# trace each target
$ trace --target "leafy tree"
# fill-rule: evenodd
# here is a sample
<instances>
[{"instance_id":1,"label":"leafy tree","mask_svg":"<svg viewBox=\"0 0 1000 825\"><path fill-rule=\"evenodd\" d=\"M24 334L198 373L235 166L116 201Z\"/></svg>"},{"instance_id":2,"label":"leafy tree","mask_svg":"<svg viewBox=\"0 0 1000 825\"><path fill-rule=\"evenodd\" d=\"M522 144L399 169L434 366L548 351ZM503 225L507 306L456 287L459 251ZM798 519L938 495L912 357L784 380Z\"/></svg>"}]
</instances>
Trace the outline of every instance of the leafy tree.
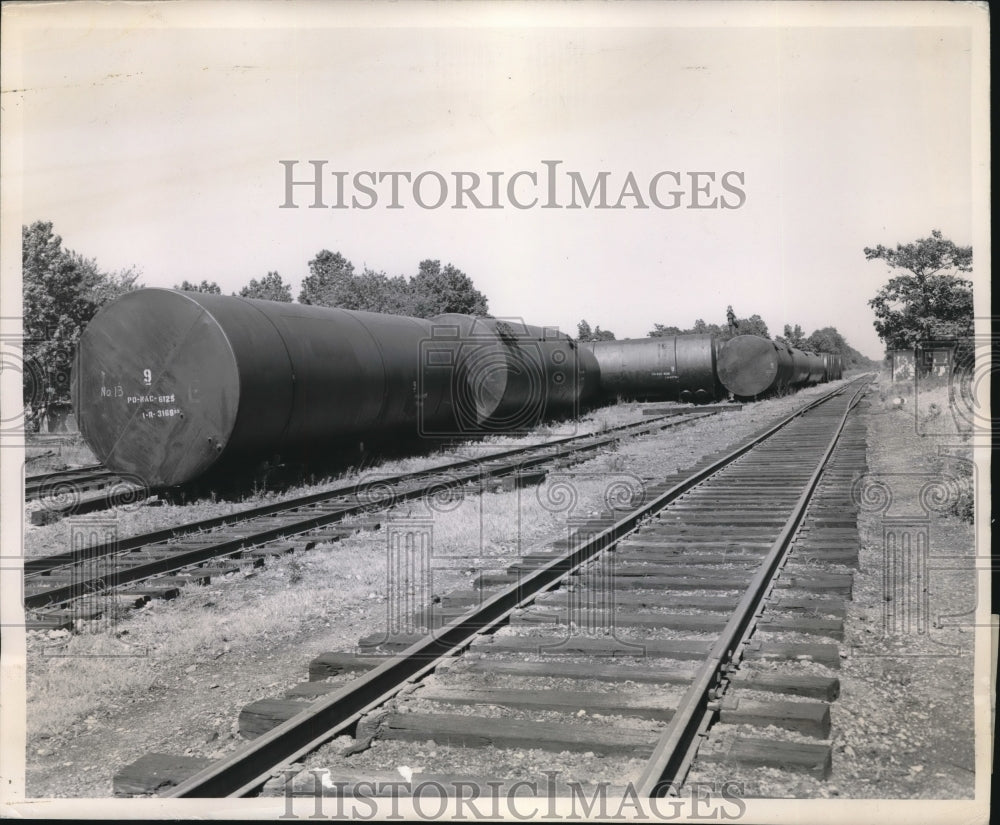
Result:
<instances>
[{"instance_id":1,"label":"leafy tree","mask_svg":"<svg viewBox=\"0 0 1000 825\"><path fill-rule=\"evenodd\" d=\"M936 340L970 337L973 329L973 301L971 281L958 277L957 273L972 271L972 246L961 247L943 237L939 230L933 230L930 237L891 249L880 244L874 248L867 247L863 250L867 260L883 260L895 273L868 303L874 310L876 318L874 325L879 336L889 349L912 349L917 343Z\"/></svg>"},{"instance_id":2,"label":"leafy tree","mask_svg":"<svg viewBox=\"0 0 1000 825\"><path fill-rule=\"evenodd\" d=\"M340 287L340 301L337 306L347 309L393 314L414 315L413 294L409 283L405 277L401 276L390 278L384 273L366 267L360 275L353 276Z\"/></svg>"},{"instance_id":3,"label":"leafy tree","mask_svg":"<svg viewBox=\"0 0 1000 825\"><path fill-rule=\"evenodd\" d=\"M310 274L304 279L299 297L301 303L336 307L345 309L400 314L413 314L411 292L407 280L401 276L390 280L385 274L366 267L360 275L356 275L354 265L341 254L323 250L309 264Z\"/></svg>"},{"instance_id":4,"label":"leafy tree","mask_svg":"<svg viewBox=\"0 0 1000 825\"><path fill-rule=\"evenodd\" d=\"M582 342L591 341L609 341L616 340L614 333L608 330L602 330L599 325L592 329L585 319L578 323L578 333L577 340Z\"/></svg>"},{"instance_id":5,"label":"leafy tree","mask_svg":"<svg viewBox=\"0 0 1000 825\"><path fill-rule=\"evenodd\" d=\"M704 320L699 318L694 323L691 329L686 331L686 334L709 334L722 335L724 332L723 328L716 324L707 324Z\"/></svg>"},{"instance_id":6,"label":"leafy tree","mask_svg":"<svg viewBox=\"0 0 1000 825\"><path fill-rule=\"evenodd\" d=\"M726 311L726 321L725 325L709 323L700 318L695 321L690 329L681 329L675 326L667 326L660 324L654 324L654 329L648 333L648 337L661 337L674 335L695 334L709 334L717 336L721 340L727 340L738 335L751 334L769 338L766 324L757 313L747 318L738 318L730 305Z\"/></svg>"},{"instance_id":7,"label":"leafy tree","mask_svg":"<svg viewBox=\"0 0 1000 825\"><path fill-rule=\"evenodd\" d=\"M777 340L781 340L796 348L802 348L806 346L806 337L800 325L796 324L793 328L790 324L785 324L783 330L783 336L777 336Z\"/></svg>"},{"instance_id":8,"label":"leafy tree","mask_svg":"<svg viewBox=\"0 0 1000 825\"><path fill-rule=\"evenodd\" d=\"M61 237L53 233L51 222L36 221L30 226L22 226L22 253L24 361L24 401L37 411L49 403L68 400L72 359L84 327L104 304L135 288L139 273L132 269L111 273L100 271L95 261L63 248Z\"/></svg>"},{"instance_id":9,"label":"leafy tree","mask_svg":"<svg viewBox=\"0 0 1000 825\"><path fill-rule=\"evenodd\" d=\"M284 283L279 273L275 271L270 271L259 281L253 279L238 293L240 297L283 302L292 302L291 286Z\"/></svg>"},{"instance_id":10,"label":"leafy tree","mask_svg":"<svg viewBox=\"0 0 1000 825\"><path fill-rule=\"evenodd\" d=\"M814 352L838 354L844 354L848 345L842 335L833 327L826 327L815 331L803 342L805 347Z\"/></svg>"},{"instance_id":11,"label":"leafy tree","mask_svg":"<svg viewBox=\"0 0 1000 825\"><path fill-rule=\"evenodd\" d=\"M427 318L443 313L453 312L481 316L488 314L488 303L486 298L474 285L471 279L464 273L450 264L442 268L439 261L427 259L419 264L417 275L411 278L409 286L413 294L413 313L416 317Z\"/></svg>"},{"instance_id":12,"label":"leafy tree","mask_svg":"<svg viewBox=\"0 0 1000 825\"><path fill-rule=\"evenodd\" d=\"M768 327L761 317L757 313L748 318L742 319L738 319L735 326L735 335L757 335L765 338L769 337Z\"/></svg>"},{"instance_id":13,"label":"leafy tree","mask_svg":"<svg viewBox=\"0 0 1000 825\"><path fill-rule=\"evenodd\" d=\"M418 274L408 279L403 276L389 277L384 273L367 267L357 276L354 271L354 265L340 254L322 250L309 264L310 273L303 281L299 299L302 303L428 318L448 311L482 316L488 314L487 298L475 288L471 279L450 263L442 268L439 260L425 260L418 265Z\"/></svg>"},{"instance_id":14,"label":"leafy tree","mask_svg":"<svg viewBox=\"0 0 1000 825\"><path fill-rule=\"evenodd\" d=\"M348 293L350 280L354 273L354 265L338 252L334 253L324 249L317 254L308 264L310 274L304 278L299 296L299 302L303 304L314 304L324 306L341 306Z\"/></svg>"},{"instance_id":15,"label":"leafy tree","mask_svg":"<svg viewBox=\"0 0 1000 825\"><path fill-rule=\"evenodd\" d=\"M212 281L202 280L200 284L195 284L184 280L179 286L175 284L174 289L183 290L181 291L198 292L212 294L221 294L221 289L216 282Z\"/></svg>"},{"instance_id":16,"label":"leafy tree","mask_svg":"<svg viewBox=\"0 0 1000 825\"><path fill-rule=\"evenodd\" d=\"M92 288L90 294L93 301L99 308L128 292L141 287L135 283L140 275L138 270L132 267L117 272L105 273L97 271L95 260L86 260L80 259L84 265L93 269L97 274L97 282ZM69 253L75 256L77 253Z\"/></svg>"},{"instance_id":17,"label":"leafy tree","mask_svg":"<svg viewBox=\"0 0 1000 825\"><path fill-rule=\"evenodd\" d=\"M845 368L853 366L866 366L871 361L851 346L835 327L824 327L813 332L803 343L804 348L816 352L838 354L842 356L842 362Z\"/></svg>"}]
</instances>

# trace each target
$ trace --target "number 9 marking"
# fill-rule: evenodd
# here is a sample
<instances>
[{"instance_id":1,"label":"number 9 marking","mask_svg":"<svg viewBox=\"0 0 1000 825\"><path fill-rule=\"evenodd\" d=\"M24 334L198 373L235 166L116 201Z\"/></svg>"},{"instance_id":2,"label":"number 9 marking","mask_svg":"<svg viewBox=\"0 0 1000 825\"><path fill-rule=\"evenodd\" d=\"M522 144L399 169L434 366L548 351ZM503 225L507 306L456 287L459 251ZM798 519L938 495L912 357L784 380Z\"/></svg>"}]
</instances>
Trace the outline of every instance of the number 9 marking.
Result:
<instances>
[{"instance_id":1,"label":"number 9 marking","mask_svg":"<svg viewBox=\"0 0 1000 825\"><path fill-rule=\"evenodd\" d=\"M152 379L151 370L147 368L143 370L143 381L145 385L150 386Z\"/></svg>"}]
</instances>

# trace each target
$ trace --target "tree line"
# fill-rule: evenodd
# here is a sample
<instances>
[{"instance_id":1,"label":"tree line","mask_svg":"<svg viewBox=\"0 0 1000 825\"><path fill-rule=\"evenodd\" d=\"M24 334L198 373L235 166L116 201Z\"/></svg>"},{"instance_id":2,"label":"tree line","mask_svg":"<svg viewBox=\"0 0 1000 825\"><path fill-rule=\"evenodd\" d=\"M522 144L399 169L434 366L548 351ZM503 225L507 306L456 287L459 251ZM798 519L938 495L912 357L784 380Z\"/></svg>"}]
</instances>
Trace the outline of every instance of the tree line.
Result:
<instances>
[{"instance_id":1,"label":"tree line","mask_svg":"<svg viewBox=\"0 0 1000 825\"><path fill-rule=\"evenodd\" d=\"M103 305L129 291L141 287L137 269L105 271L93 260L64 247L51 222L37 221L22 229L24 403L34 411L68 401L71 361L82 330ZM889 281L868 303L875 314L874 328L888 349L911 349L921 341L968 341L973 333L973 283L959 275L972 271L972 246L960 247L934 229L929 237L891 248L881 245L863 248L867 261L883 260L892 272ZM393 277L365 266L360 273L341 253L323 249L311 259L297 298L299 303L427 318L449 312L487 316L488 299L462 270L434 259L421 260L414 275ZM729 305L724 322L710 323L698 318L689 329L655 323L647 336L654 337L694 333L713 333L723 340L742 334L769 336L767 325L758 314L740 318ZM787 324L775 340L815 351L842 354L846 367L869 363L834 327L823 327L806 336L800 325ZM235 294L242 297L292 302L292 287L274 270L259 279L253 278ZM578 341L615 340L615 333L583 320L577 326ZM197 284L184 280L177 289L222 294L217 282L204 280Z\"/></svg>"},{"instance_id":2,"label":"tree line","mask_svg":"<svg viewBox=\"0 0 1000 825\"><path fill-rule=\"evenodd\" d=\"M894 249L881 244L862 250L867 261L883 260L891 272L890 280L867 302L874 312L874 329L888 350L911 350L919 344L940 342L955 345L959 352L969 349L974 330L973 282L960 276L972 271L973 247L957 245L935 229L929 236L906 244L898 243ZM774 340L817 352L841 354L845 366L866 366L873 362L848 344L835 327L823 327L806 336L800 324L785 324L782 335L774 335ZM697 333L711 333L724 340L744 333L769 337L768 328L758 314L738 319L729 305L724 324L707 323L699 318L689 329L656 323L646 335L653 337ZM578 340L615 340L615 334L583 320L578 326Z\"/></svg>"},{"instance_id":3,"label":"tree line","mask_svg":"<svg viewBox=\"0 0 1000 825\"><path fill-rule=\"evenodd\" d=\"M354 264L338 252L323 250L308 262L309 273L303 280L297 300L302 304L429 318L449 311L483 316L488 313L487 297L476 288L471 278L450 263L442 266L440 260L427 259L420 262L416 275L390 277L384 272L365 267L356 274ZM270 271L260 281L253 279L236 294L240 297L285 302L292 302L292 289L276 271ZM221 294L221 289L217 283L203 280L199 285L185 280L174 288L182 290Z\"/></svg>"},{"instance_id":4,"label":"tree line","mask_svg":"<svg viewBox=\"0 0 1000 825\"><path fill-rule=\"evenodd\" d=\"M63 247L61 236L54 233L52 222L38 221L22 228L23 334L23 393L30 424L39 424L42 413L69 403L71 362L83 330L101 307L129 291L143 287L138 270L104 271L95 261ZM367 267L357 274L353 264L339 253L323 249L310 262L298 296L299 303L428 318L451 312L488 315L488 298L476 288L471 278L452 264L429 258L419 263L415 275L390 277ZM259 279L252 278L235 296L285 302L292 302L292 287L274 270ZM175 289L221 295L220 285L207 279L195 284L184 279Z\"/></svg>"},{"instance_id":5,"label":"tree line","mask_svg":"<svg viewBox=\"0 0 1000 825\"><path fill-rule=\"evenodd\" d=\"M726 307L726 316L725 323L708 323L702 319L697 319L690 328L682 329L676 326L655 323L653 329L647 333L647 337L662 337L685 334L712 334L722 340L726 340L741 335L755 335L766 338L770 337L768 327L759 314L754 314L744 318L737 317L731 305Z\"/></svg>"}]
</instances>

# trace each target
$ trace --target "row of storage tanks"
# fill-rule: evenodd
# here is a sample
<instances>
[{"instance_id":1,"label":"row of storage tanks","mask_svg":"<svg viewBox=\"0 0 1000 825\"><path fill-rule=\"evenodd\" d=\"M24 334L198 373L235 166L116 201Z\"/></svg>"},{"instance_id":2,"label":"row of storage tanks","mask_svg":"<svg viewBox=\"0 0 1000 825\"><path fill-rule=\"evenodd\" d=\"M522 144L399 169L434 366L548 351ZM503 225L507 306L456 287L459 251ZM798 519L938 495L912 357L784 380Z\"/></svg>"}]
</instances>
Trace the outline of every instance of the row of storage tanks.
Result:
<instances>
[{"instance_id":1,"label":"row of storage tanks","mask_svg":"<svg viewBox=\"0 0 1000 825\"><path fill-rule=\"evenodd\" d=\"M751 335L720 342L708 334L580 344L554 329L454 314L425 319L161 289L142 289L127 294L97 314L82 335L71 381L79 428L101 462L111 470L132 475L152 487L168 487L191 481L215 470L239 468L274 456L309 455L344 440L378 432L444 438L526 430L547 419L574 415L584 407L615 398L707 402L726 397L748 398L841 377L838 358L805 352Z\"/></svg>"}]
</instances>

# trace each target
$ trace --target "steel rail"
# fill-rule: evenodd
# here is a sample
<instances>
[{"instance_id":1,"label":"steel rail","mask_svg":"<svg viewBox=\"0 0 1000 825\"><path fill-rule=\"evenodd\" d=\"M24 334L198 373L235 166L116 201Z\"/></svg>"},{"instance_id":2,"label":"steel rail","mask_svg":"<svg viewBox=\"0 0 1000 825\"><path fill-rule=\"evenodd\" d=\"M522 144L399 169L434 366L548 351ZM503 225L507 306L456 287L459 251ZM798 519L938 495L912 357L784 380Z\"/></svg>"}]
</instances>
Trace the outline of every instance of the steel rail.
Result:
<instances>
[{"instance_id":1,"label":"steel rail","mask_svg":"<svg viewBox=\"0 0 1000 825\"><path fill-rule=\"evenodd\" d=\"M694 409L691 417L685 418L666 416L650 421L631 422L599 433L570 436L553 441L489 453L480 457L460 460L421 470L389 476L372 481L352 484L283 501L249 508L221 516L213 517L42 557L24 559L24 573L39 573L110 554L138 549L145 546L250 520L320 503L333 498L362 495L367 491L446 474L467 468L537 452L547 459L562 457L561 449L575 442L585 443L582 449L598 449L620 437L623 431L633 429L638 433L676 426L713 415L718 411L698 414ZM378 506L379 501L367 502L366 507Z\"/></svg>"},{"instance_id":2,"label":"steel rail","mask_svg":"<svg viewBox=\"0 0 1000 825\"><path fill-rule=\"evenodd\" d=\"M100 464L95 464L72 468L65 468L28 476L25 476L25 483L41 483L61 477L65 475L78 474L97 473L101 471L108 472L104 466Z\"/></svg>"},{"instance_id":3,"label":"steel rail","mask_svg":"<svg viewBox=\"0 0 1000 825\"><path fill-rule=\"evenodd\" d=\"M639 523L760 444L810 410L845 392L845 385L806 404L787 417L685 479L545 565L523 574L521 578L372 670L324 698L312 702L309 707L223 759L181 782L166 797L212 797L248 795L267 781L276 765L292 762L352 728L363 715L379 707L408 684L431 672L443 659L464 649L478 636L504 623L516 610L532 602L538 594L558 584L588 560L635 529Z\"/></svg>"},{"instance_id":4,"label":"steel rail","mask_svg":"<svg viewBox=\"0 0 1000 825\"><path fill-rule=\"evenodd\" d=\"M421 486L391 492L383 499L347 503L335 510L317 513L307 511L300 520L263 528L252 534L235 537L220 537L219 541L184 550L174 551L159 558L79 579L63 585L26 593L23 600L25 609L39 609L119 587L215 558L237 553L242 549L307 532L350 517L405 501L430 495L436 491L475 482L490 477L499 478L563 457L566 453L543 448L549 445L535 445L490 455L483 459L466 460L442 467L398 476L399 484L421 480ZM225 526L280 512L288 512L333 498L342 497L344 493L337 490L305 497L309 499L320 498L303 505L300 499L250 510L226 517ZM44 583L43 572L96 557L96 553L71 562L51 564L53 557L25 561L25 584ZM130 539L111 546L103 555L124 557L138 547L152 546L178 536L172 535L155 542L135 545ZM580 436L571 438L591 438L575 448L574 452L597 449L620 436L602 436L598 438ZM483 472L480 465L506 459L519 454L529 456L513 466L505 464L494 471ZM637 433L686 422L674 419L660 423L640 422ZM381 480L370 485L355 485L349 495L361 495L366 488L393 487L390 481ZM465 467L470 464L474 465L463 473L453 471L455 466Z\"/></svg>"},{"instance_id":5,"label":"steel rail","mask_svg":"<svg viewBox=\"0 0 1000 825\"><path fill-rule=\"evenodd\" d=\"M25 477L25 500L31 500L36 499L50 487L55 487L55 485L80 483L87 484L117 478L115 474L107 470L101 465L91 465L79 468L62 470Z\"/></svg>"},{"instance_id":6,"label":"steel rail","mask_svg":"<svg viewBox=\"0 0 1000 825\"><path fill-rule=\"evenodd\" d=\"M869 382L867 378L848 404L829 443L777 539L772 545L707 658L700 667L695 679L681 700L674 715L660 738L637 783L637 793L646 797L663 795L677 788L696 753L700 731L706 730L715 712L709 707L710 693L744 641L745 636L760 608L777 568L784 558L842 433L850 414L866 390Z\"/></svg>"}]
</instances>

